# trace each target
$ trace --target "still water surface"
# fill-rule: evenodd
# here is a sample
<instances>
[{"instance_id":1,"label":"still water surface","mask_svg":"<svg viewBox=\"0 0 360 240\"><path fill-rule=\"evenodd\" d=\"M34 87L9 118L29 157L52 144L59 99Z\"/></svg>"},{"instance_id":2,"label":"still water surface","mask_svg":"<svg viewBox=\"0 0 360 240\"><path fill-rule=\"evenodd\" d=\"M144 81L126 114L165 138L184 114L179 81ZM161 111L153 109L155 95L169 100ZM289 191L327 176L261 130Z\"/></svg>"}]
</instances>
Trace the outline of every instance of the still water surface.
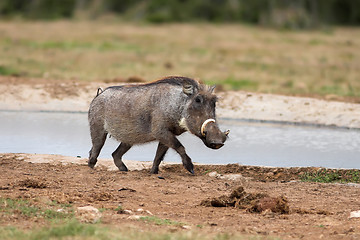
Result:
<instances>
[{"instance_id":1,"label":"still water surface","mask_svg":"<svg viewBox=\"0 0 360 240\"><path fill-rule=\"evenodd\" d=\"M338 168L355 168L360 169L360 131L352 130L293 126L285 125L256 124L244 123L237 121L219 120L221 129L230 129L230 137L223 148L216 150L209 149L196 137L187 133L181 135L179 139L185 147L188 154L194 162L210 164L222 164L237 163L246 165L286 167L307 166ZM0 115L0 152L58 154L69 156L76 156L87 157L91 144L87 119L87 114L83 113L51 112L6 112L2 111ZM124 156L124 159L143 161L152 161L155 155L157 143L151 143L131 148ZM119 144L111 138L106 141L99 158L111 158L111 154ZM165 157L165 161L181 162L180 157L171 149Z\"/></svg>"}]
</instances>

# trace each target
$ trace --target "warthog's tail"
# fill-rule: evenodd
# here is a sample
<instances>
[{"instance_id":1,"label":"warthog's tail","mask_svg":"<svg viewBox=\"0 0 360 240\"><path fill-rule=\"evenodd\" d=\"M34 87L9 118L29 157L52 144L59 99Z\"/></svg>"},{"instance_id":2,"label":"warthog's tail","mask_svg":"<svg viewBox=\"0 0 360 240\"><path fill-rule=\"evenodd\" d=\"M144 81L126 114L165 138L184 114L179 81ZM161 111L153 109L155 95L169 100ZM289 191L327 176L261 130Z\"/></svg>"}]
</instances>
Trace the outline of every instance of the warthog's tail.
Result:
<instances>
[{"instance_id":1,"label":"warthog's tail","mask_svg":"<svg viewBox=\"0 0 360 240\"><path fill-rule=\"evenodd\" d=\"M96 96L100 95L104 90L100 87L97 89L97 93Z\"/></svg>"}]
</instances>

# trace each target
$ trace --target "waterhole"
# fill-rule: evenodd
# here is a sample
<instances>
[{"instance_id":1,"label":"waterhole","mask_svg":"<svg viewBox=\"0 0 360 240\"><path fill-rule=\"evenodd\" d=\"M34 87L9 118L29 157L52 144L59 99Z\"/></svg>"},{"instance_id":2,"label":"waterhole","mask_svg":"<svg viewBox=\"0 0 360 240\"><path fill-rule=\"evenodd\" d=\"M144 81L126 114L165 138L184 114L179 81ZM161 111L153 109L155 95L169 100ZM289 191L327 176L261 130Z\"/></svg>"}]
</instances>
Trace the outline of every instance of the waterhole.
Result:
<instances>
[{"instance_id":1,"label":"waterhole","mask_svg":"<svg viewBox=\"0 0 360 240\"><path fill-rule=\"evenodd\" d=\"M231 120L219 119L220 128L224 130L231 129L230 135L224 146L218 150L213 150L206 147L200 139L188 133L181 135L179 139L185 147L188 154L194 162L209 164L224 164L237 163L245 165L285 167L309 166L335 168L353 168L360 169L360 131L356 130L283 125L275 124L258 124ZM91 146L89 130L86 113L56 112L4 112L0 113L0 153L28 153L59 154L67 156L76 156L87 157ZM125 155L123 159L143 161L152 161L155 155L157 142L132 147ZM114 139L108 138L101 153L99 158L111 158L111 153L117 148L118 144ZM169 150L164 160L170 162L181 162L180 158L173 150Z\"/></svg>"}]
</instances>

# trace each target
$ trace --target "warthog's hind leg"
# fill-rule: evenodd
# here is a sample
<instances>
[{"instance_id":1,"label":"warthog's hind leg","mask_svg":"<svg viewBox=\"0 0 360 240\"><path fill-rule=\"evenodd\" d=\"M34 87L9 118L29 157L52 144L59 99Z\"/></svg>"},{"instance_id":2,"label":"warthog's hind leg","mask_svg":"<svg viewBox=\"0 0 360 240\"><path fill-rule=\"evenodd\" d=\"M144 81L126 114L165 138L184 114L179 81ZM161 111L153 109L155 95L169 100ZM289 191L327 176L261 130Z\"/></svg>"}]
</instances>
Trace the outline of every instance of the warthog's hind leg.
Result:
<instances>
[{"instance_id":1,"label":"warthog's hind leg","mask_svg":"<svg viewBox=\"0 0 360 240\"><path fill-rule=\"evenodd\" d=\"M165 155L169 147L168 147L160 142L159 142L158 146L154 160L152 168L150 172L150 173L155 174L157 174L159 170L159 166Z\"/></svg>"},{"instance_id":2,"label":"warthog's hind leg","mask_svg":"<svg viewBox=\"0 0 360 240\"><path fill-rule=\"evenodd\" d=\"M119 146L112 154L114 161L115 165L117 166L120 171L128 171L127 167L126 166L122 161L122 156L133 146L125 143L121 143Z\"/></svg>"},{"instance_id":3,"label":"warthog's hind leg","mask_svg":"<svg viewBox=\"0 0 360 240\"><path fill-rule=\"evenodd\" d=\"M94 168L95 165L97 161L97 158L105 142L107 134L108 133L104 132L98 135L92 136L92 147L90 151L89 150L89 155L88 166L92 168Z\"/></svg>"}]
</instances>

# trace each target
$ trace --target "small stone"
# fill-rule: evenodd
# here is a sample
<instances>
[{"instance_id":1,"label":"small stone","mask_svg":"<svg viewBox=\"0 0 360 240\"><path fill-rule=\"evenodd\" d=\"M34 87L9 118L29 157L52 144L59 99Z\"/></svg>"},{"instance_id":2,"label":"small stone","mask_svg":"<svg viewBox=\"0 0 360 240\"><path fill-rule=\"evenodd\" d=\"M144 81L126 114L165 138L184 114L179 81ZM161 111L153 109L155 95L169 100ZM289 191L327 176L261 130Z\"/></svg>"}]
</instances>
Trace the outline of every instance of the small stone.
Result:
<instances>
[{"instance_id":1,"label":"small stone","mask_svg":"<svg viewBox=\"0 0 360 240\"><path fill-rule=\"evenodd\" d=\"M360 210L356 211L350 212L350 217L348 218L360 218Z\"/></svg>"},{"instance_id":2,"label":"small stone","mask_svg":"<svg viewBox=\"0 0 360 240\"><path fill-rule=\"evenodd\" d=\"M218 174L215 170L214 172L210 172L208 175L208 176L213 177L217 177L221 174Z\"/></svg>"},{"instance_id":3,"label":"small stone","mask_svg":"<svg viewBox=\"0 0 360 240\"><path fill-rule=\"evenodd\" d=\"M243 177L241 174L225 174L227 175L222 175L217 178L228 180L231 181L238 181L244 178Z\"/></svg>"},{"instance_id":4,"label":"small stone","mask_svg":"<svg viewBox=\"0 0 360 240\"><path fill-rule=\"evenodd\" d=\"M145 211L145 212L150 215L154 215L148 210Z\"/></svg>"},{"instance_id":5,"label":"small stone","mask_svg":"<svg viewBox=\"0 0 360 240\"><path fill-rule=\"evenodd\" d=\"M123 210L122 213L124 214L131 215L133 212L130 210Z\"/></svg>"},{"instance_id":6,"label":"small stone","mask_svg":"<svg viewBox=\"0 0 360 240\"><path fill-rule=\"evenodd\" d=\"M133 216L129 216L128 219L134 220L138 220L142 217L144 216L138 215L131 215Z\"/></svg>"},{"instance_id":7,"label":"small stone","mask_svg":"<svg viewBox=\"0 0 360 240\"><path fill-rule=\"evenodd\" d=\"M191 230L191 226L187 225L183 225L182 228L187 230Z\"/></svg>"},{"instance_id":8,"label":"small stone","mask_svg":"<svg viewBox=\"0 0 360 240\"><path fill-rule=\"evenodd\" d=\"M95 223L99 221L101 217L101 213L100 212L97 208L90 206L87 206L83 207L78 207L76 213L76 217L77 217L79 221L87 223Z\"/></svg>"}]
</instances>

